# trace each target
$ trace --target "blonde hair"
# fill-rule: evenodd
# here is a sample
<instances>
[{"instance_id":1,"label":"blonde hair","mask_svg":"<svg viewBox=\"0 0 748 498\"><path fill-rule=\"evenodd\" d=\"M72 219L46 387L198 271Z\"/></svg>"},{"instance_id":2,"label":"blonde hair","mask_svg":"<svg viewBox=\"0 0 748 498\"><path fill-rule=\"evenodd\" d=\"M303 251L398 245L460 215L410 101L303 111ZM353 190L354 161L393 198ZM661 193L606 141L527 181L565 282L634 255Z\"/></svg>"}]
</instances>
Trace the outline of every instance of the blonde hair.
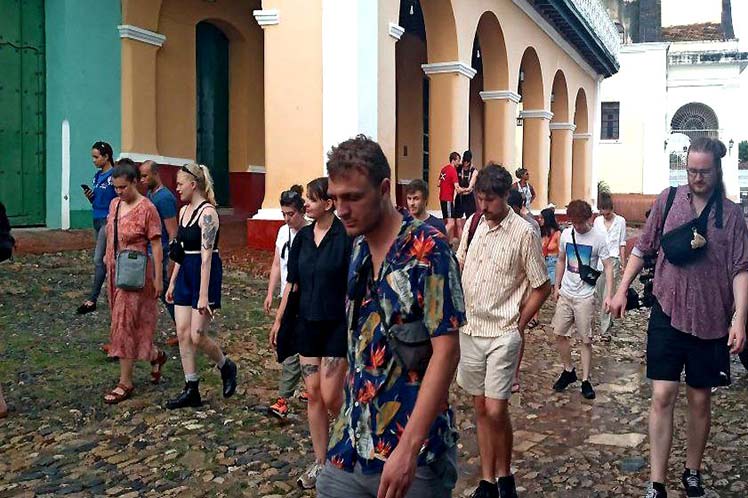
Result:
<instances>
[{"instance_id":1,"label":"blonde hair","mask_svg":"<svg viewBox=\"0 0 748 498\"><path fill-rule=\"evenodd\" d=\"M212 177L207 166L194 163L184 164L183 168L184 172L188 173L196 183L198 190L203 193L207 201L215 207L216 203Z\"/></svg>"}]
</instances>

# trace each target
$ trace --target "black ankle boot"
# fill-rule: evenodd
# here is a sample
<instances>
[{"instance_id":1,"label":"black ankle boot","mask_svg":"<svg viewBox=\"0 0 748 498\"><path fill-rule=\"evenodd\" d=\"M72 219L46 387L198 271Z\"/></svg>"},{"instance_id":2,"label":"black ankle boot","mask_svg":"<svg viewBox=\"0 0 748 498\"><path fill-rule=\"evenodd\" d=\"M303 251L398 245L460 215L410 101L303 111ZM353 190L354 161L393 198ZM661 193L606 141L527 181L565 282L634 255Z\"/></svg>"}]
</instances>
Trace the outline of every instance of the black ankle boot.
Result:
<instances>
[{"instance_id":1,"label":"black ankle boot","mask_svg":"<svg viewBox=\"0 0 748 498\"><path fill-rule=\"evenodd\" d=\"M202 406L201 397L199 391L199 381L190 381L186 383L184 388L180 395L175 399L168 401L166 405L166 409L175 409L187 407L198 407Z\"/></svg>"},{"instance_id":2,"label":"black ankle boot","mask_svg":"<svg viewBox=\"0 0 748 498\"><path fill-rule=\"evenodd\" d=\"M220 370L223 383L223 394L224 398L230 398L234 393L237 386L237 365L228 358L226 358L223 366Z\"/></svg>"}]
</instances>

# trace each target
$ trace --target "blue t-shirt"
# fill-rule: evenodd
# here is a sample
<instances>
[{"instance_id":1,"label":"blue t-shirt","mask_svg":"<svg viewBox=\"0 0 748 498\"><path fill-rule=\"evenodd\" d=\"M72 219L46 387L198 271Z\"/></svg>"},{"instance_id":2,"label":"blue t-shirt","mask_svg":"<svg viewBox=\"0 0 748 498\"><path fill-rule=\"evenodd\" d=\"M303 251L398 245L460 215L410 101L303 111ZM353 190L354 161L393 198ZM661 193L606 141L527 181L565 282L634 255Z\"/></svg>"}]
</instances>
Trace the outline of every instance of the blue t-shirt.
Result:
<instances>
[{"instance_id":1,"label":"blue t-shirt","mask_svg":"<svg viewBox=\"0 0 748 498\"><path fill-rule=\"evenodd\" d=\"M93 192L93 199L92 204L94 220L106 219L108 217L109 209L112 200L117 197L116 193L113 186L111 177L113 170L112 168L105 172L98 170L94 177L92 190Z\"/></svg>"},{"instance_id":2,"label":"blue t-shirt","mask_svg":"<svg viewBox=\"0 0 748 498\"><path fill-rule=\"evenodd\" d=\"M169 218L173 218L177 216L177 204L176 199L172 192L167 187L163 186L153 193L149 192L148 194L148 198L155 206L161 219L161 229L162 245L165 250L169 243L169 236L165 225L164 220Z\"/></svg>"}]
</instances>

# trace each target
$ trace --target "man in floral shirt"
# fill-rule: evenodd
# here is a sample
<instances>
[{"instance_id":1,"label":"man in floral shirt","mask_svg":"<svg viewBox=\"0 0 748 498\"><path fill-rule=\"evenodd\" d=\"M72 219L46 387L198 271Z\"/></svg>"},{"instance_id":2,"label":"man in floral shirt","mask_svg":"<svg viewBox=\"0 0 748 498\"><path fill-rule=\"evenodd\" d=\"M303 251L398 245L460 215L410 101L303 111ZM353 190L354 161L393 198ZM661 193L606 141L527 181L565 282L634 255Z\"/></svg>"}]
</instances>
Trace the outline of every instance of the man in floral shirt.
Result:
<instances>
[{"instance_id":1,"label":"man in floral shirt","mask_svg":"<svg viewBox=\"0 0 748 498\"><path fill-rule=\"evenodd\" d=\"M379 145L364 136L359 136L333 148L328 157L329 193L336 201L337 211L349 234L358 238L355 242L349 273L348 313L349 325L348 369L345 405L331 433L327 463L317 482L318 496L322 498L391 497L450 497L457 478L454 418L447 401L449 388L459 360L458 330L465 322L463 296L457 264L445 238L432 227L395 208L391 200L390 167ZM404 327L416 328L422 332L426 346L431 345L432 355L426 368L404 368L405 361L393 351L393 340L387 334Z\"/></svg>"}]
</instances>

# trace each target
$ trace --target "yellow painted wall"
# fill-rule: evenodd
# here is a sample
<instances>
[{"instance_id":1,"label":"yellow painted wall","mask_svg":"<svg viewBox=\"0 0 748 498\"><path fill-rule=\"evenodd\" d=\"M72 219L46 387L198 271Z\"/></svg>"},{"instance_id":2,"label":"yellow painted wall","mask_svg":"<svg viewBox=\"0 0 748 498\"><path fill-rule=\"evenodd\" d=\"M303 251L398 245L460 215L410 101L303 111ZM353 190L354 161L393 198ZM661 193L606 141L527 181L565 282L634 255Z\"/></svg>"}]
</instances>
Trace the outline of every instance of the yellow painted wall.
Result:
<instances>
[{"instance_id":1,"label":"yellow painted wall","mask_svg":"<svg viewBox=\"0 0 748 498\"><path fill-rule=\"evenodd\" d=\"M398 63L396 68L397 78L397 167L398 179L414 179L423 177L423 84L424 74L420 64L426 63L426 44L416 36L405 33L396 46L397 58ZM404 154L407 146L407 156Z\"/></svg>"},{"instance_id":2,"label":"yellow painted wall","mask_svg":"<svg viewBox=\"0 0 748 498\"><path fill-rule=\"evenodd\" d=\"M278 9L281 14L281 24L265 27L265 107L268 111L265 118L265 138L267 170L263 208L270 209L276 208L280 193L296 183L305 183L322 174L320 160L323 156L322 119L322 0L264 0L263 9Z\"/></svg>"},{"instance_id":3,"label":"yellow painted wall","mask_svg":"<svg viewBox=\"0 0 748 498\"><path fill-rule=\"evenodd\" d=\"M200 0L163 0L157 30L168 38L157 54L157 144L160 155L184 158L196 158L196 80L195 67L196 45L196 25L202 21L210 22L223 31L229 40L230 75L229 90L230 95L229 160L230 172L245 171L249 165L265 165L263 70L263 31L250 16L252 10L261 7L258 0L227 0L212 2Z\"/></svg>"}]
</instances>

